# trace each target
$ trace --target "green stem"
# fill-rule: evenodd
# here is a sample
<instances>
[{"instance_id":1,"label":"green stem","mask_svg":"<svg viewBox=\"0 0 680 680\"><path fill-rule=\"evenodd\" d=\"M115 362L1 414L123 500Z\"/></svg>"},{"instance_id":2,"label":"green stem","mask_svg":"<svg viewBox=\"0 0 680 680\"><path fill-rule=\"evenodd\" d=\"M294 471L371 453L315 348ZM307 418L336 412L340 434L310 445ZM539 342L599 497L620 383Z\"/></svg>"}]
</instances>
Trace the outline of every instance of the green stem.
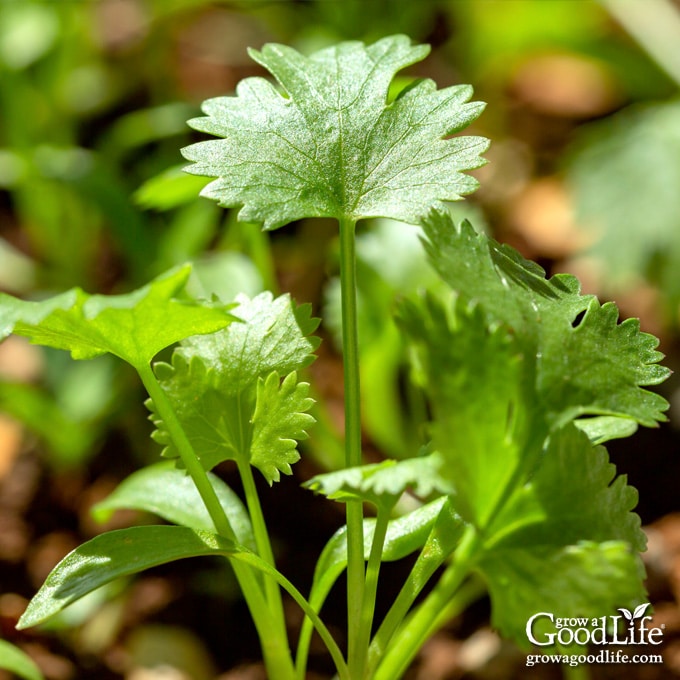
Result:
<instances>
[{"instance_id":1,"label":"green stem","mask_svg":"<svg viewBox=\"0 0 680 680\"><path fill-rule=\"evenodd\" d=\"M266 562L275 568L275 560L254 479L249 461L244 461L239 458L237 464L242 483L259 556ZM271 579L265 579L265 586L266 596L273 623L277 628L282 639L287 639L284 610L279 587L277 583Z\"/></svg>"},{"instance_id":2,"label":"green stem","mask_svg":"<svg viewBox=\"0 0 680 680\"><path fill-rule=\"evenodd\" d=\"M299 605L306 615L326 646L336 666L339 680L352 680L349 675L347 666L336 642L314 608L285 576L265 562L258 556L248 551L232 554L231 559L235 561L240 560L253 565L281 585Z\"/></svg>"},{"instance_id":3,"label":"green stem","mask_svg":"<svg viewBox=\"0 0 680 680\"><path fill-rule=\"evenodd\" d=\"M189 441L169 399L156 378L150 366L145 364L135 367L182 460L185 467L192 478L211 518L218 534L237 543L236 536L202 465ZM267 603L263 596L259 582L250 568L237 564L232 564L236 576L250 611L261 642L264 659L270 680L294 680L295 673L287 638L274 626Z\"/></svg>"},{"instance_id":4,"label":"green stem","mask_svg":"<svg viewBox=\"0 0 680 680\"><path fill-rule=\"evenodd\" d=\"M474 602L487 592L486 586L480 577L472 575L468 580L464 582L453 596L447 606L441 610L439 614L432 622L429 633L426 635L429 637L443 626L465 610Z\"/></svg>"},{"instance_id":5,"label":"green stem","mask_svg":"<svg viewBox=\"0 0 680 680\"><path fill-rule=\"evenodd\" d=\"M444 573L434 589L401 628L391 642L388 650L374 675L372 680L395 680L403 675L423 644L433 631L433 622L438 620L442 610L446 609L462 584L468 576L476 558L481 541L475 528L469 524L454 555L453 561Z\"/></svg>"},{"instance_id":6,"label":"green stem","mask_svg":"<svg viewBox=\"0 0 680 680\"><path fill-rule=\"evenodd\" d=\"M364 595L360 621L360 629L357 636L357 649L365 655L360 662L362 668L366 668L368 651L374 616L378 582L384 544L390 517L391 508L380 507L378 510L368 563L367 563Z\"/></svg>"},{"instance_id":7,"label":"green stem","mask_svg":"<svg viewBox=\"0 0 680 680\"><path fill-rule=\"evenodd\" d=\"M376 667L378 666L391 643L393 637L407 616L415 600L435 573L457 547L465 531L462 521L453 514L448 502L442 509L438 518L409 575L371 642L369 650L369 659L368 676L372 677Z\"/></svg>"},{"instance_id":8,"label":"green stem","mask_svg":"<svg viewBox=\"0 0 680 680\"><path fill-rule=\"evenodd\" d=\"M150 366L144 365L136 368L148 393L172 440L187 471L193 480L214 524L217 533L224 537L236 542L236 537L230 523L208 478L207 473L201 464L178 419L169 399L157 380Z\"/></svg>"},{"instance_id":9,"label":"green stem","mask_svg":"<svg viewBox=\"0 0 680 680\"><path fill-rule=\"evenodd\" d=\"M345 412L345 467L359 466L362 462L359 359L355 239L355 221L342 218L339 222L340 238L340 264ZM363 664L367 653L359 648L359 635L364 596L364 579L363 510L361 501L346 502L346 510L348 533L347 593L348 631L348 661L351 678L358 680L363 677Z\"/></svg>"}]
</instances>

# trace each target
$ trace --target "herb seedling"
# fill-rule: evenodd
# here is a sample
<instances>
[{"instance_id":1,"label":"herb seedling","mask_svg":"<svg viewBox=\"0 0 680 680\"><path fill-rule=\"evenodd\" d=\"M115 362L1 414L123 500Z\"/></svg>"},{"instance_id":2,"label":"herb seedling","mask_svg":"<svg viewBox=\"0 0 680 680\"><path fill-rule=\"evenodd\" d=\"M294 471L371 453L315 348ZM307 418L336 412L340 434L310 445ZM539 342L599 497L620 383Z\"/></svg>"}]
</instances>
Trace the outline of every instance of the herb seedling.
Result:
<instances>
[{"instance_id":1,"label":"herb seedling","mask_svg":"<svg viewBox=\"0 0 680 680\"><path fill-rule=\"evenodd\" d=\"M254 467L272 484L299 458L297 447L313 423L308 385L299 378L318 344L309 307L267 293L226 304L182 298L189 268L174 270L127 296L89 296L78 289L39 304L0 297L0 332L13 332L84 359L109 351L136 368L149 394L156 439L173 462L160 463L135 473L95 510L102 517L120 507L152 511L171 525L136 527L102 534L76 549L55 568L22 617L20 628L40 623L85 594L123 574L193 555L222 555L231 562L261 641L269 679L303 680L314 628L325 642L341 680L392 680L401 677L429 635L487 589L491 597L493 622L502 633L526 646L525 623L537 611L558 611L561 616L597 617L623 607L632 610L644 600L639 554L646 544L635 513L636 493L615 471L601 443L664 419L665 400L642 388L665 380L655 337L641 333L636 319L618 323L617 307L580 294L578 282L568 274L551 277L513 250L451 219L444 204L473 191L478 183L464 172L479 167L488 142L480 137L454 136L482 113L466 85L438 90L431 80L417 80L390 99L389 90L396 72L425 58L428 49L397 35L368 46L351 41L306 57L286 46L268 45L250 55L277 79L247 78L233 96L209 100L192 127L219 137L184 149L190 172L215 178L202 193L226 207L239 207L239 218L273 229L305 217L332 217L339 223L346 417L346 468L313 477L305 486L347 506L347 525L332 537L319 558L311 590L306 598L278 571L254 481ZM362 461L354 240L357 220L384 216L422 226L429 259L448 289L401 302L398 323L411 346L413 379L429 400L428 439L409 459L364 465ZM381 563L416 553L415 564L383 621L373 620ZM348 643L344 653L319 617L324 600L343 570L347 569ZM294 598L306 614L294 656L286 633L281 588ZM234 460L244 485L243 501L209 470L222 461ZM394 513L400 498L407 491L423 503L403 517ZM152 363L160 350L177 343L170 363ZM364 505L372 505L374 516L364 519Z\"/></svg>"}]
</instances>

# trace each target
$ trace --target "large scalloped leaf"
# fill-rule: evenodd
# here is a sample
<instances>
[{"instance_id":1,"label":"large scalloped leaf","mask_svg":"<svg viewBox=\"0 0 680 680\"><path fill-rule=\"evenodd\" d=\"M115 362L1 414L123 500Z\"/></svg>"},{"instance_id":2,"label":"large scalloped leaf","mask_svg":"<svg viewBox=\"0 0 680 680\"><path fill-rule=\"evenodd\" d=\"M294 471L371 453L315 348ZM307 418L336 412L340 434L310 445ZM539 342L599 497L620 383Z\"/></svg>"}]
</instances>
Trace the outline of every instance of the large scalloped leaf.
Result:
<instances>
[{"instance_id":1,"label":"large scalloped leaf","mask_svg":"<svg viewBox=\"0 0 680 680\"><path fill-rule=\"evenodd\" d=\"M387 37L368 47L359 42L345 42L305 57L290 47L271 43L249 54L276 78L281 90L262 78L247 78L238 85L235 96L210 99L202 105L207 117L190 120L190 126L223 139L197 143L183 150L184 157L194 162L187 171L216 178L202 193L228 207L243 206L238 217L273 229L300 218L318 216L352 219L383 216L416 223L435 202L456 200L476 189L478 182L463 172L483 165L480 155L487 149L487 140L476 137L448 137L464 128L481 113L482 103L466 103L473 92L469 86L456 86L438 90L432 80L419 80L401 92L394 102L388 103L388 89L396 72L423 59L430 49L425 45L413 46L405 35Z\"/></svg>"},{"instance_id":2,"label":"large scalloped leaf","mask_svg":"<svg viewBox=\"0 0 680 680\"><path fill-rule=\"evenodd\" d=\"M228 313L229 306L213 304L202 304L176 299L188 280L191 270L189 264L163 274L143 287L127 294L117 295L88 295L78 288L43 302L24 302L5 295L0 300L0 331L4 334L11 332L28 337L33 343L70 351L74 359L88 359L106 353L114 354L136 367L148 365L155 355L163 349L191 335L211 333L230 324L235 318Z\"/></svg>"},{"instance_id":3,"label":"large scalloped leaf","mask_svg":"<svg viewBox=\"0 0 680 680\"><path fill-rule=\"evenodd\" d=\"M446 282L467 299L478 301L491 323L502 323L507 326L526 355L536 357L535 378L538 393L554 427L581 415L608 415L633 419L648 427L666 419L663 413L669 404L660 396L641 387L661 383L670 373L658 363L663 355L656 350L659 341L652 335L641 332L637 318L618 323L618 310L612 302L601 305L594 296L580 294L579 282L571 275L558 274L547 280L540 266L523 258L513 249L475 232L467 221L456 226L446 213L433 211L425 222L426 246L432 263Z\"/></svg>"}]
</instances>

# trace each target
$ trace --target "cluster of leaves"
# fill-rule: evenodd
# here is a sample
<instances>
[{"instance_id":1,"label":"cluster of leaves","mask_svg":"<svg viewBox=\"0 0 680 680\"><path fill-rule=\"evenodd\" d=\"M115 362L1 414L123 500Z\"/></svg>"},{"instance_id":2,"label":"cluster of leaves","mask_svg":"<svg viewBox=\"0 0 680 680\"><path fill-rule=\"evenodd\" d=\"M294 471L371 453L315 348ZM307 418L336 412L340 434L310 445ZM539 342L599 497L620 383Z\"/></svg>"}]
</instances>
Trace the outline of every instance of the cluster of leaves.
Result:
<instances>
[{"instance_id":1,"label":"cluster of leaves","mask_svg":"<svg viewBox=\"0 0 680 680\"><path fill-rule=\"evenodd\" d=\"M175 270L128 296L101 297L74 290L47 302L29 303L4 295L0 300L0 328L70 352L78 360L110 352L134 366L148 390L157 439L192 477L193 487L182 470L164 465L133 475L98 509L101 514L122 506L148 510L179 526L142 526L99 536L72 553L54 570L21 619L22 628L39 623L88 592L118 576L182 557L211 554L229 557L252 612L271 678L303 677L312 626L321 634L341 676L393 680L403 673L425 638L465 601L464 589L480 575L491 596L495 626L522 645L526 619L539 608L566 616L594 617L644 600L639 551L645 548L632 489L616 474L601 443L664 419L665 400L644 388L666 379L656 339L642 332L634 319L619 324L616 307L581 294L576 279L562 274L548 279L539 267L464 223L456 224L442 205L476 189L476 181L464 173L481 165L486 139L452 136L482 112L465 85L438 90L430 80L417 80L389 101L389 86L397 72L423 58L428 50L396 35L369 46L347 42L307 57L281 45L269 45L251 55L275 76L280 89L260 77L244 80L234 96L209 101L194 127L224 138L186 148L193 173L215 177L203 192L269 230L303 217L322 216L338 219L344 249L358 218L387 217L422 224L428 259L441 280L435 291L408 299L398 308L398 323L412 351L412 378L429 403L428 438L404 460L338 470L313 477L305 486L340 502L373 504L377 515L356 528L350 522L332 538L320 557L312 590L307 600L277 571L252 478L251 465L272 485L298 458L297 445L312 423L308 385L298 379L318 344L309 307L267 293L230 304L181 298L189 269ZM355 654L347 663L317 614L335 580L350 561L348 548L357 538L365 560ZM381 561L419 554L404 587L370 642ZM287 590L307 613L295 667L279 643L285 632L278 585ZM243 481L245 504L209 471L224 460L234 460ZM395 508L405 491L424 501L418 509L394 520ZM415 607L416 598L441 566L445 569L435 588ZM170 363L151 364L159 351L177 342ZM342 274L351 276L344 251ZM344 321L352 303L343 298Z\"/></svg>"}]
</instances>

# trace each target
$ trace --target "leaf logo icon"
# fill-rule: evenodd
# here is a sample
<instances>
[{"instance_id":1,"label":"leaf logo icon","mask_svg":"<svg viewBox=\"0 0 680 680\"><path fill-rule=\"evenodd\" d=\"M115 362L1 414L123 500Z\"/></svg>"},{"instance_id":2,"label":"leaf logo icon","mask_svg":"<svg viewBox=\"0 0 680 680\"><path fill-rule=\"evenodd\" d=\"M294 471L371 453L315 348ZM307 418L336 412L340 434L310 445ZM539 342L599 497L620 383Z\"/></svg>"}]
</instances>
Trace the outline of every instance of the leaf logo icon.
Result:
<instances>
[{"instance_id":1,"label":"leaf logo icon","mask_svg":"<svg viewBox=\"0 0 680 680\"><path fill-rule=\"evenodd\" d=\"M644 603L637 606L632 613L626 608L618 608L618 609L628 621L631 626L633 625L635 620L642 617L645 611L649 605L649 603Z\"/></svg>"}]
</instances>

